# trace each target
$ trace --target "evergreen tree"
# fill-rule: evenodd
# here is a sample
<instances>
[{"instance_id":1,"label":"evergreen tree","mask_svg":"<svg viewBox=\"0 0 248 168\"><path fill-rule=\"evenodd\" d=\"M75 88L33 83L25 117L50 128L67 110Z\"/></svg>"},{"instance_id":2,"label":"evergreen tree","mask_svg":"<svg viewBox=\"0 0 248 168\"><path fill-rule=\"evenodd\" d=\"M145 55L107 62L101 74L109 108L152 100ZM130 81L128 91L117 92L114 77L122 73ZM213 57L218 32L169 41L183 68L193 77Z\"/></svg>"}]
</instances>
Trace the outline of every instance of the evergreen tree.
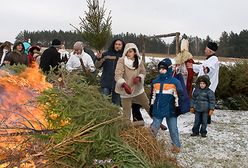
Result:
<instances>
[{"instance_id":1,"label":"evergreen tree","mask_svg":"<svg viewBox=\"0 0 248 168\"><path fill-rule=\"evenodd\" d=\"M16 41L19 41L24 42L25 38L24 37L24 32L22 30L16 37L16 39L15 37Z\"/></svg>"},{"instance_id":2,"label":"evergreen tree","mask_svg":"<svg viewBox=\"0 0 248 168\"><path fill-rule=\"evenodd\" d=\"M218 51L219 55L224 56L228 56L230 51L229 37L228 33L224 31L221 35L219 44L219 48Z\"/></svg>"},{"instance_id":3,"label":"evergreen tree","mask_svg":"<svg viewBox=\"0 0 248 168\"><path fill-rule=\"evenodd\" d=\"M80 29L82 32L83 37L89 44L91 46L97 50L101 50L104 47L111 36L111 26L112 22L111 20L110 11L107 17L105 17L106 10L104 6L105 2L105 0L102 5L101 7L99 4L99 0L87 0L88 8L88 12L85 12L85 18L81 18Z\"/></svg>"}]
</instances>

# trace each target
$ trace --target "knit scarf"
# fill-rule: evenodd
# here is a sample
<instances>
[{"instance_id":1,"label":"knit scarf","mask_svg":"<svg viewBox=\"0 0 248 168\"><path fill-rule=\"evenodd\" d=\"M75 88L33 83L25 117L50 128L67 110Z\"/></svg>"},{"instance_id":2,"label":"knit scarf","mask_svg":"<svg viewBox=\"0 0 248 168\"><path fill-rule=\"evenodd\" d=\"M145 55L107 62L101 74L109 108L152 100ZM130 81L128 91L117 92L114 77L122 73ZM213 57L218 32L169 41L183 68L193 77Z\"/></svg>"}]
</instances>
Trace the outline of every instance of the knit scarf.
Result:
<instances>
[{"instance_id":1,"label":"knit scarf","mask_svg":"<svg viewBox=\"0 0 248 168\"><path fill-rule=\"evenodd\" d=\"M135 61L128 58L127 57L126 55L124 58L124 63L129 69L133 69L134 71L135 67L133 67L133 62ZM138 57L139 66L141 62L141 61L140 57L139 59Z\"/></svg>"}]
</instances>

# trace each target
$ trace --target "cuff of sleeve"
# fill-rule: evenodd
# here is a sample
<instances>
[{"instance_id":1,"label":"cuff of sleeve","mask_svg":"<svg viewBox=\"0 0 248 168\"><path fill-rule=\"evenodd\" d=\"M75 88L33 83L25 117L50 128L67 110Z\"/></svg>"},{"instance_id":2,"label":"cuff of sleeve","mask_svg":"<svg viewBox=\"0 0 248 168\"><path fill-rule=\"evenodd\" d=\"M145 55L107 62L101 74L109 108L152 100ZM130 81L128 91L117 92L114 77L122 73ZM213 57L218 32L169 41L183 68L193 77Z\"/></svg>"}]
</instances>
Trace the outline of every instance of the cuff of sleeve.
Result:
<instances>
[{"instance_id":1,"label":"cuff of sleeve","mask_svg":"<svg viewBox=\"0 0 248 168\"><path fill-rule=\"evenodd\" d=\"M144 83L145 75L141 74L137 75L142 78L141 79L142 83Z\"/></svg>"},{"instance_id":2,"label":"cuff of sleeve","mask_svg":"<svg viewBox=\"0 0 248 168\"><path fill-rule=\"evenodd\" d=\"M121 88L122 84L126 82L123 78L120 78L119 81L118 79L116 83L117 87Z\"/></svg>"}]
</instances>

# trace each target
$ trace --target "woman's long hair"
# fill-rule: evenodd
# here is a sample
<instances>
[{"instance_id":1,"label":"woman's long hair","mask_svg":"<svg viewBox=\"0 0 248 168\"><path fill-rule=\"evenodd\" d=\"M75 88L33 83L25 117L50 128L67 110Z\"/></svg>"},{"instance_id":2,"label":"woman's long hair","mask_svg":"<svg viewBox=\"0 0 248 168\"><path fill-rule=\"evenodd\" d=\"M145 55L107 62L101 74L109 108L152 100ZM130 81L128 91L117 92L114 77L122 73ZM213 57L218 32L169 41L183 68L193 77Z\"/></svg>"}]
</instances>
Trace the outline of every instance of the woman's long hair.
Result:
<instances>
[{"instance_id":1,"label":"woman's long hair","mask_svg":"<svg viewBox=\"0 0 248 168\"><path fill-rule=\"evenodd\" d=\"M135 53L134 58L133 67L136 69L138 69L139 63L139 57L138 57L136 49L133 49Z\"/></svg>"}]
</instances>

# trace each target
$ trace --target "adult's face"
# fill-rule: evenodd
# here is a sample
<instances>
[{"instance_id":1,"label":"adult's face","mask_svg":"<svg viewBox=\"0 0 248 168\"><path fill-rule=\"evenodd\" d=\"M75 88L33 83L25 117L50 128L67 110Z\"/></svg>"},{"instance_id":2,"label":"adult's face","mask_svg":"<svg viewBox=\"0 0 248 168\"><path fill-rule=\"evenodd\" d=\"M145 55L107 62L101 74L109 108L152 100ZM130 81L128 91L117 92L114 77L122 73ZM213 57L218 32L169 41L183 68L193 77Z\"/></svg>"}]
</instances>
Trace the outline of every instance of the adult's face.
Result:
<instances>
[{"instance_id":1,"label":"adult's face","mask_svg":"<svg viewBox=\"0 0 248 168\"><path fill-rule=\"evenodd\" d=\"M16 49L18 50L16 51L22 51L23 49L23 48L22 44L18 44L20 45L17 45Z\"/></svg>"},{"instance_id":2,"label":"adult's face","mask_svg":"<svg viewBox=\"0 0 248 168\"><path fill-rule=\"evenodd\" d=\"M76 55L80 55L82 52L82 50L74 50L74 54Z\"/></svg>"},{"instance_id":3,"label":"adult's face","mask_svg":"<svg viewBox=\"0 0 248 168\"><path fill-rule=\"evenodd\" d=\"M122 41L118 40L117 40L114 45L115 52L116 51L121 51L123 47L123 45Z\"/></svg>"},{"instance_id":4,"label":"adult's face","mask_svg":"<svg viewBox=\"0 0 248 168\"><path fill-rule=\"evenodd\" d=\"M205 49L205 56L209 56L213 54L214 52L210 49L207 47Z\"/></svg>"},{"instance_id":5,"label":"adult's face","mask_svg":"<svg viewBox=\"0 0 248 168\"><path fill-rule=\"evenodd\" d=\"M129 49L127 52L126 56L130 59L134 59L135 55L136 54L134 49Z\"/></svg>"}]
</instances>

